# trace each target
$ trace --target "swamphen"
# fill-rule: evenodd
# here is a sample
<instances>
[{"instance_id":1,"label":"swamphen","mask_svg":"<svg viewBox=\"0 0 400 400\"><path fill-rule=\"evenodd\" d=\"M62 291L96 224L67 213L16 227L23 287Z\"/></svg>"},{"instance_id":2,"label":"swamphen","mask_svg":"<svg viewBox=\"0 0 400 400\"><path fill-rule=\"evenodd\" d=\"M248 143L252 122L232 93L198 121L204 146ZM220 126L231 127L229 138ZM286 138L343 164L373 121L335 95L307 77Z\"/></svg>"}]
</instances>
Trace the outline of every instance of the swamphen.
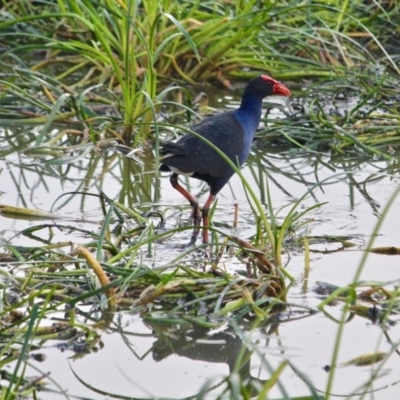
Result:
<instances>
[{"instance_id":1,"label":"swamphen","mask_svg":"<svg viewBox=\"0 0 400 400\"><path fill-rule=\"evenodd\" d=\"M254 137L261 118L262 106L262 100L267 96L273 95L290 96L290 90L279 82L265 75L261 75L249 82L245 88L239 109L214 115L193 126L191 130L208 140L217 147L235 164L239 167L247 160ZM162 156L160 171L172 171L170 181L173 187L183 195L190 203L192 207L192 216L195 227L190 244L194 244L198 235L201 218L198 201L184 188L178 183L178 174L186 175L207 182L210 187L210 194L202 210L203 224L203 243L208 243L208 217L210 205L217 194L234 174L234 170L221 156L200 138L190 133L185 135L176 142L161 142L161 152Z\"/></svg>"}]
</instances>

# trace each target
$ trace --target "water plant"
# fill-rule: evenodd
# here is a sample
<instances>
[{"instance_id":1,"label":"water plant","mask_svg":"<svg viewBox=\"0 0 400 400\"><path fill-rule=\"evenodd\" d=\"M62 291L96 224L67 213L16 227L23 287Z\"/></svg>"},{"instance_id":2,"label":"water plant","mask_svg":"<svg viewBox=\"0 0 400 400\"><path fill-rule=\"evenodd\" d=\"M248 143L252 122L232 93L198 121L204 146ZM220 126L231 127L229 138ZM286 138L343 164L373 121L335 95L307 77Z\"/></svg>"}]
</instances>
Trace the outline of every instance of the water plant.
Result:
<instances>
[{"instance_id":1,"label":"water plant","mask_svg":"<svg viewBox=\"0 0 400 400\"><path fill-rule=\"evenodd\" d=\"M311 236L306 228L323 208L314 193L345 175L351 188L363 197L380 220L371 237L375 237L385 214L369 197L366 184L399 174L397 155L399 135L397 32L400 16L396 2L332 1L329 5L318 2L275 2L175 1L41 0L30 2L3 1L0 7L0 64L0 162L7 161L0 174L9 174L19 205L0 205L1 218L35 221L25 228L1 232L0 276L0 361L3 382L0 395L5 399L36 398L46 391L68 398L63 382L58 382L35 364L44 358L45 345L57 343L57 349L71 351L75 359L101 350L104 332L120 332L132 352L122 317L136 316L165 343L152 354L160 356L192 336L205 341L209 332L222 331L221 341L234 337L232 349L245 345L230 361L230 373L216 385L222 387L220 398L270 398L277 387L282 398L293 398L280 380L288 369L307 386L308 399L331 398L338 371L339 354L346 322L356 314L380 326L392 349L350 359L349 365L371 365L370 381L346 397L365 398L399 345L386 331L398 313L398 292L391 282L359 282L366 255L350 284L338 286L320 283L325 296L316 308L290 301L290 292L296 286L293 277L285 268L285 251L306 251L304 276L310 275L310 247L319 242L338 241L343 249L355 245L352 237L335 235ZM205 248L175 249L170 242L185 240L192 227L179 223L180 208L159 203L158 151L160 138L176 138L197 116L191 100L200 89L219 88L222 93L262 71L288 83L298 99L282 110L280 118L269 118L257 135L257 161L248 160L254 179L261 189L259 197L248 179L236 169L253 212L251 233L244 237L231 231L235 224L216 222L213 227L213 258L202 257ZM270 339L284 318L291 322L317 313L337 322L337 332L325 388L321 388L289 359L271 366L261 349L257 332ZM46 213L34 209L24 188L32 195L38 186L52 189L48 181L56 176L64 190ZM287 170L279 164L280 178L307 186L303 196L293 199L290 185L285 187L271 175L277 168L273 154L262 149L266 142L285 151ZM353 179L353 173L365 167L354 155L363 156L363 163L383 159L385 164L360 184ZM270 372L269 380L251 379L248 366L252 355L262 360L260 369ZM102 216L91 223L74 215L98 201ZM291 200L278 209L269 189L274 184ZM315 181L292 158L306 151ZM121 158L117 150L123 143L132 146L131 158ZM372 238L366 250L398 254L398 248L372 247ZM329 314L334 300L344 307L339 319ZM197 398L206 397L213 387L209 382L200 390ZM333 173L328 178L318 176L321 164ZM162 263L157 256L160 248L172 256ZM236 260L237 275L225 267L230 260ZM75 206L74 214L60 215ZM374 307L365 305L364 300L376 302ZM222 108L222 103L211 102L212 106ZM29 240L32 245L21 245L22 240ZM38 178L32 185L31 172Z\"/></svg>"},{"instance_id":2,"label":"water plant","mask_svg":"<svg viewBox=\"0 0 400 400\"><path fill-rule=\"evenodd\" d=\"M172 82L179 84L189 82L194 84L218 80L227 87L230 79L248 79L252 71L264 71L278 79L297 81L304 78L319 78L331 86L336 80L339 92L344 86L359 87L364 93L360 102L344 121L349 123L362 109L362 104L379 95L391 96L395 75L399 72L389 50L394 44L389 30L396 25L397 18L396 7L388 6L386 10L378 5L361 2L325 5L309 3L300 6L295 2L279 5L272 2L260 7L253 1L241 2L234 6L221 2L177 2L136 1L118 2L81 0L61 2L5 3L5 18L0 24L2 31L0 37L7 45L1 59L3 66L7 72L2 81L6 105L1 112L3 118L42 123L45 119L48 123L78 118L95 139L97 130L139 145L151 134L150 124L155 122L155 114L163 106L159 94L161 89ZM332 122L321 113L321 106L316 102L316 110L311 109L313 122L322 123L323 131L340 139L343 145L332 144L332 148L341 151L341 147L355 143L362 148L362 142L354 134L344 135L341 121ZM394 116L385 118L389 122L388 132L392 132ZM355 128L358 132L367 130L359 124ZM375 57L380 57L380 66L375 65Z\"/></svg>"}]
</instances>

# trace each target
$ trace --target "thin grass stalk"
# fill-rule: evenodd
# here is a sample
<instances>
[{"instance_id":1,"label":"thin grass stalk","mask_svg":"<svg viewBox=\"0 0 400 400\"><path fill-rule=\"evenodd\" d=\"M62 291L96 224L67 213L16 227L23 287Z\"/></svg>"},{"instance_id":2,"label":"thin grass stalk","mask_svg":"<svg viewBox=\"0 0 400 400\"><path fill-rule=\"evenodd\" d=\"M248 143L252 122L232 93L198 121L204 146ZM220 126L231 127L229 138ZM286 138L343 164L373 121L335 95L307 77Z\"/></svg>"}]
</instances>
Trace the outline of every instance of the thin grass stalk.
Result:
<instances>
[{"instance_id":1,"label":"thin grass stalk","mask_svg":"<svg viewBox=\"0 0 400 400\"><path fill-rule=\"evenodd\" d=\"M32 339L34 326L38 316L39 304L33 304L30 314L30 318L27 331L25 337L25 339L18 358L5 395L5 399L10 400L15 398L17 392L22 378L22 374L18 379L18 372L22 363L25 359L29 347L29 343ZM12 390L14 392L11 394Z\"/></svg>"},{"instance_id":2,"label":"thin grass stalk","mask_svg":"<svg viewBox=\"0 0 400 400\"><path fill-rule=\"evenodd\" d=\"M96 252L96 257L97 261L101 262L103 257L102 252L103 254L103 243L105 236L107 236L109 240L110 236L109 227L112 215L113 215L115 206L112 202L109 207L109 209L102 225L101 231L98 238L98 246Z\"/></svg>"},{"instance_id":3,"label":"thin grass stalk","mask_svg":"<svg viewBox=\"0 0 400 400\"><path fill-rule=\"evenodd\" d=\"M48 117L46 122L43 127L42 127L38 136L35 143L35 146L39 146L41 145L48 130L50 126L53 122L55 118L57 113L62 106L65 100L69 97L70 97L70 94L66 93L59 97L56 103L53 107Z\"/></svg>"},{"instance_id":4,"label":"thin grass stalk","mask_svg":"<svg viewBox=\"0 0 400 400\"><path fill-rule=\"evenodd\" d=\"M285 370L289 362L287 360L283 360L278 366L275 370L271 377L269 378L262 388L257 398L257 400L263 400L267 398L269 392L276 384Z\"/></svg>"},{"instance_id":5,"label":"thin grass stalk","mask_svg":"<svg viewBox=\"0 0 400 400\"><path fill-rule=\"evenodd\" d=\"M349 0L345 0L342 4L341 12L338 13L338 15L336 27L336 31L339 31L342 24L343 19L343 15L344 16L349 4Z\"/></svg>"},{"instance_id":6,"label":"thin grass stalk","mask_svg":"<svg viewBox=\"0 0 400 400\"><path fill-rule=\"evenodd\" d=\"M371 235L359 265L357 269L352 282L349 286L353 291L355 291L370 252L368 250L372 249L376 238L390 209L400 192L400 186L394 192L383 209L381 214ZM325 390L326 400L331 398L336 369L338 365L339 352L342 338L343 336L346 316L349 311L349 308L351 304L351 298L348 296L343 308L342 314L335 339L335 343L332 355L331 368L328 377L327 385Z\"/></svg>"},{"instance_id":7,"label":"thin grass stalk","mask_svg":"<svg viewBox=\"0 0 400 400\"><path fill-rule=\"evenodd\" d=\"M105 292L107 299L108 304L111 309L116 305L115 294L114 289L109 286L111 282L99 263L89 250L80 245L75 252L83 257L91 268L92 268L98 279L102 287L105 287Z\"/></svg>"}]
</instances>

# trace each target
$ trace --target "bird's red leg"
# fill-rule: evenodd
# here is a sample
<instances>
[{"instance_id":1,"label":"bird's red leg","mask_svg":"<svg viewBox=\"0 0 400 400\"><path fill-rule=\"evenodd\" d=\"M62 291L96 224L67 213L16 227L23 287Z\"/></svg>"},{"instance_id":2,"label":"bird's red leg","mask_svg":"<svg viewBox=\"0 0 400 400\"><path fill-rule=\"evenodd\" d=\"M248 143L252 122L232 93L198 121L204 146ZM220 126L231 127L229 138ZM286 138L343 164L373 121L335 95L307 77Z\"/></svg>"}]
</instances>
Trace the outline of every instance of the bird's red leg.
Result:
<instances>
[{"instance_id":1,"label":"bird's red leg","mask_svg":"<svg viewBox=\"0 0 400 400\"><path fill-rule=\"evenodd\" d=\"M194 228L192 236L189 245L193 245L196 241L199 233L199 227L201 220L201 216L198 201L184 188L179 184L178 179L178 174L173 173L170 178L171 185L180 193L187 199L192 207L192 212L191 217L193 220Z\"/></svg>"},{"instance_id":2,"label":"bird's red leg","mask_svg":"<svg viewBox=\"0 0 400 400\"><path fill-rule=\"evenodd\" d=\"M203 243L208 243L208 236L209 218L208 220L209 211L211 204L215 197L214 195L210 194L204 206L202 211L203 223L204 228L203 229Z\"/></svg>"}]
</instances>

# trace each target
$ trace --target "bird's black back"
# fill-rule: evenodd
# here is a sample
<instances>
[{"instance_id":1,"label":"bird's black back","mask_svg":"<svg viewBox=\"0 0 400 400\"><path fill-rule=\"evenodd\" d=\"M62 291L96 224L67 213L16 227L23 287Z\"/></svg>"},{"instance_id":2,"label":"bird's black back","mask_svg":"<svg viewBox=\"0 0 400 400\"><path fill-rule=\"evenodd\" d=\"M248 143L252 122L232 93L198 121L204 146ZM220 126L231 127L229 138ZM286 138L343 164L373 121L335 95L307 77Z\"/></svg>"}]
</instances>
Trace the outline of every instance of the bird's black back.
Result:
<instances>
[{"instance_id":1,"label":"bird's black back","mask_svg":"<svg viewBox=\"0 0 400 400\"><path fill-rule=\"evenodd\" d=\"M189 133L176 142L166 142L162 144L161 154L169 155L162 160L161 170L169 170L169 166L177 168L182 173L191 174L195 178L203 180L210 184L212 192L218 192L230 178L234 172L227 162L214 150L200 138L194 135ZM244 144L244 132L243 128L235 116L235 111L225 113L212 116L193 126L192 130L212 143L217 147L234 163L238 165L238 157L242 152Z\"/></svg>"}]
</instances>

